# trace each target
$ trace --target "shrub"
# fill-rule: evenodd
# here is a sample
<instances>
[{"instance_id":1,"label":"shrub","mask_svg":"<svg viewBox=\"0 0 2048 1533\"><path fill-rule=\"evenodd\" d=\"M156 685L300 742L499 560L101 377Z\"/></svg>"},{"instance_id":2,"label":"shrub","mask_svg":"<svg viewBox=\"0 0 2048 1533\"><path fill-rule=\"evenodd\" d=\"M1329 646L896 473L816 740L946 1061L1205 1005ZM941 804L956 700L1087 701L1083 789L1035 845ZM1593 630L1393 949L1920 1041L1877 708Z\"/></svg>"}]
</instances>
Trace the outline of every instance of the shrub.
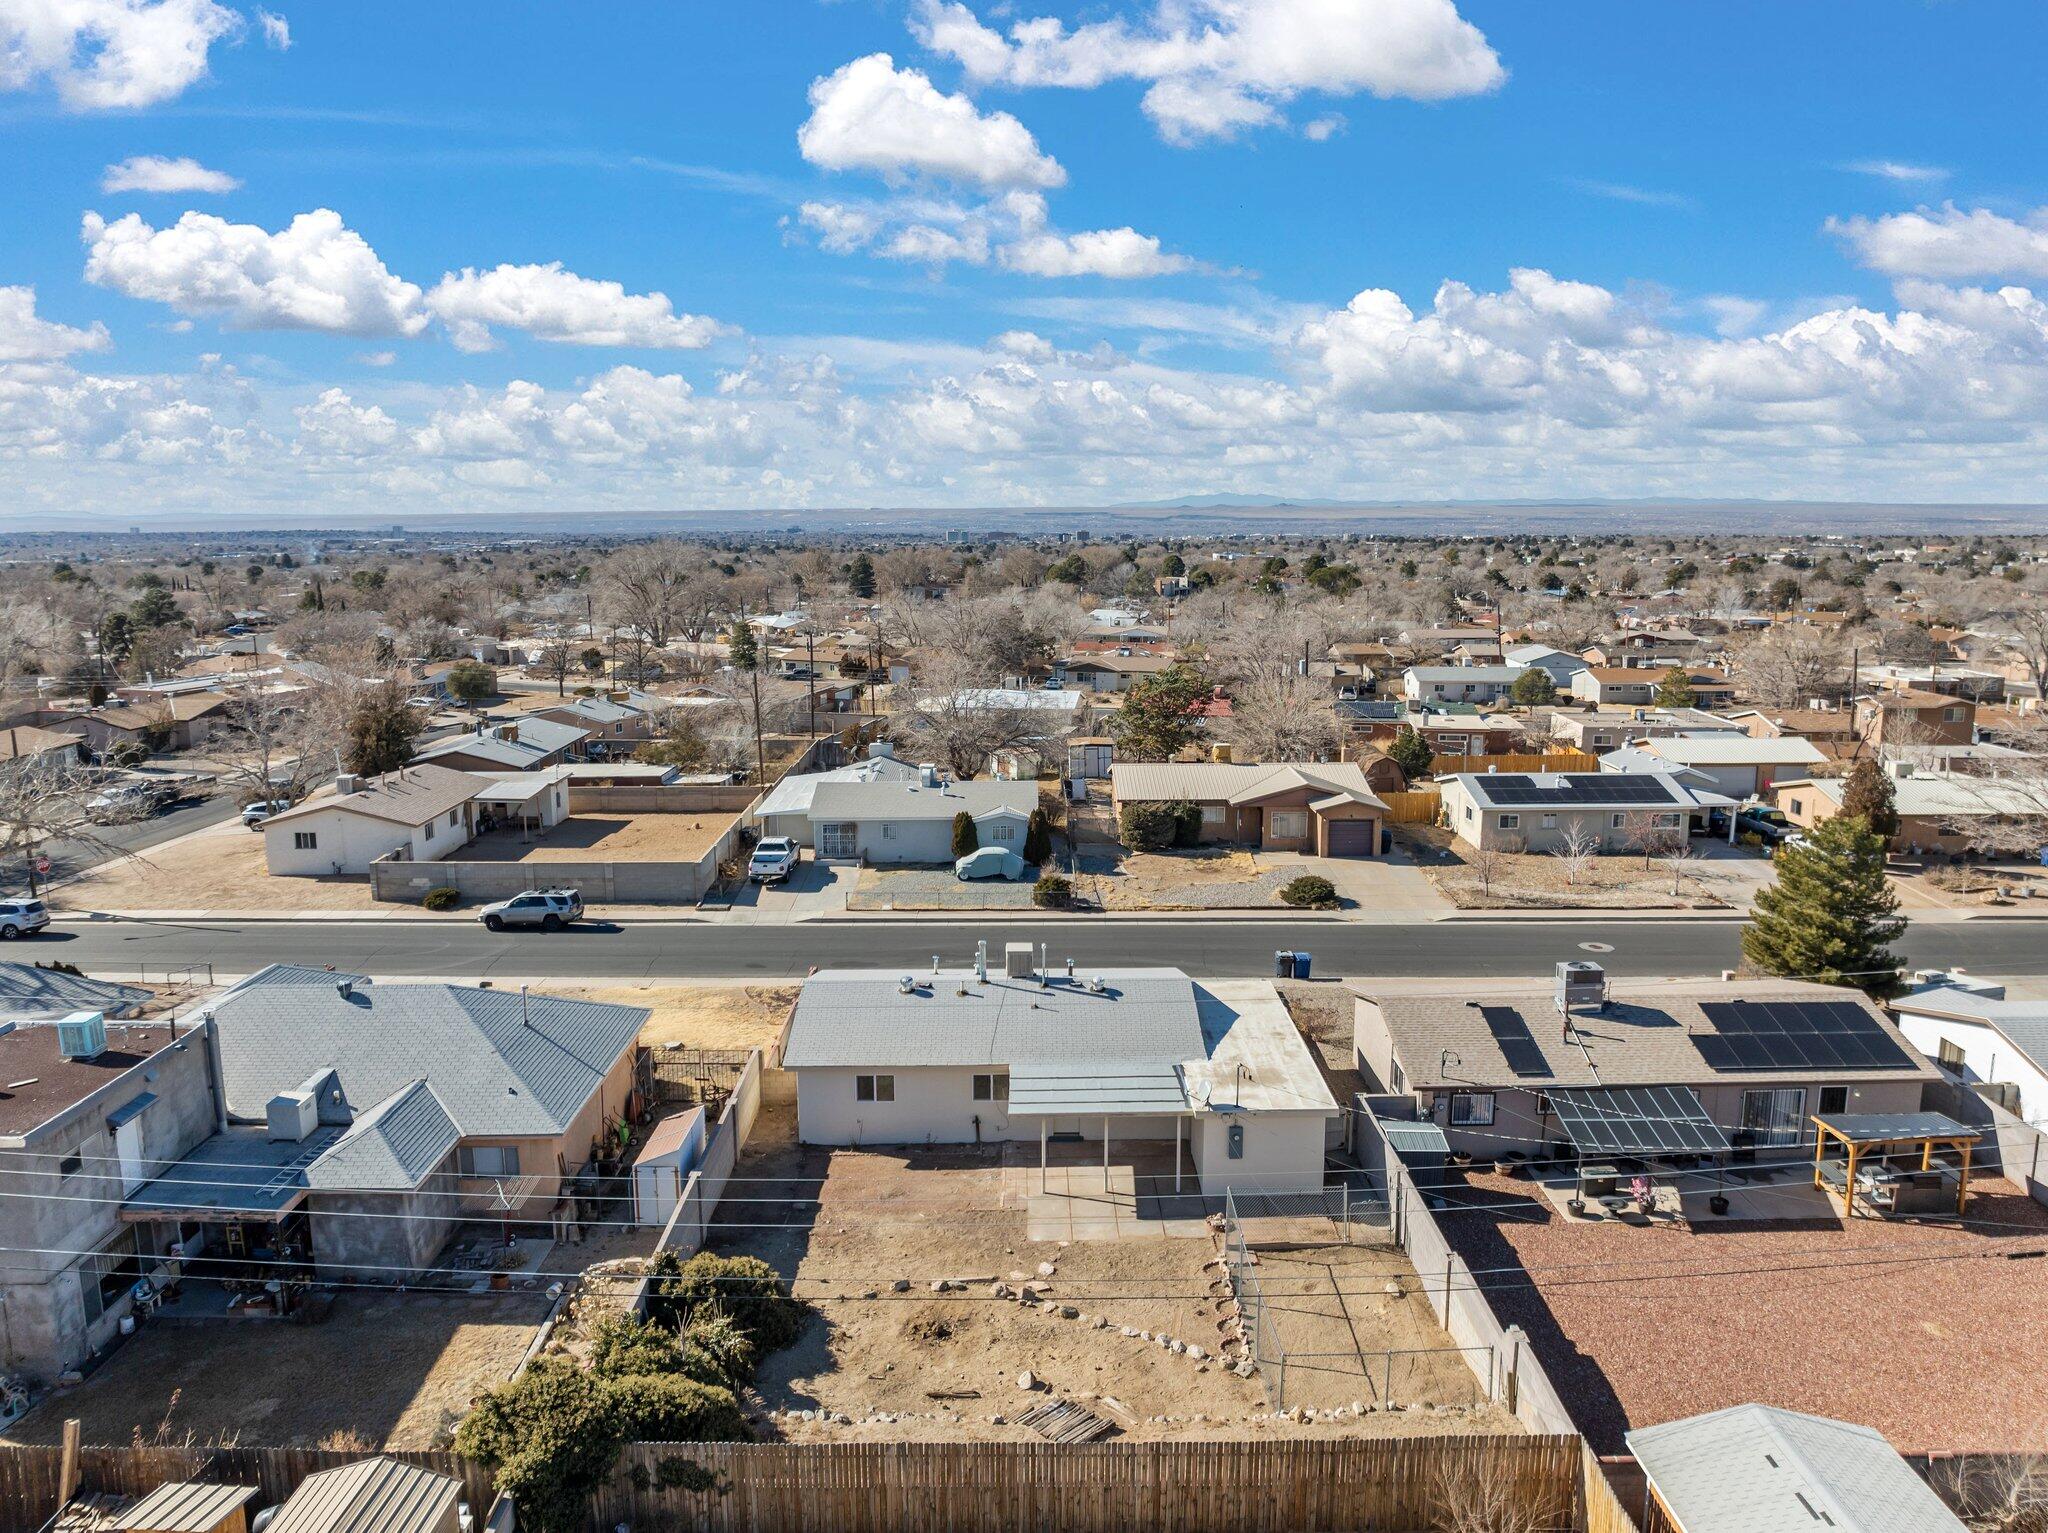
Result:
<instances>
[{"instance_id":1,"label":"shrub","mask_svg":"<svg viewBox=\"0 0 2048 1533\"><path fill-rule=\"evenodd\" d=\"M1032 897L1034 905L1043 908L1063 909L1070 905L1072 898L1072 886L1070 880L1062 876L1049 874L1039 878L1033 888Z\"/></svg>"},{"instance_id":2,"label":"shrub","mask_svg":"<svg viewBox=\"0 0 2048 1533\"><path fill-rule=\"evenodd\" d=\"M450 668L445 677L445 684L451 696L460 702L473 703L498 695L498 683L495 669L489 665L473 659L459 661Z\"/></svg>"},{"instance_id":3,"label":"shrub","mask_svg":"<svg viewBox=\"0 0 2048 1533\"><path fill-rule=\"evenodd\" d=\"M1194 847L1199 842L1202 819L1201 808L1197 805L1183 801L1169 806L1173 819L1173 845L1178 848Z\"/></svg>"},{"instance_id":4,"label":"shrub","mask_svg":"<svg viewBox=\"0 0 2048 1533\"><path fill-rule=\"evenodd\" d=\"M724 1257L701 1251L684 1261L674 1251L662 1251L647 1269L656 1279L650 1294L650 1307L657 1321L687 1328L705 1306L715 1306L728 1314L760 1352L772 1351L794 1341L806 1322L805 1307L787 1295L785 1282L766 1261L753 1257Z\"/></svg>"},{"instance_id":5,"label":"shrub","mask_svg":"<svg viewBox=\"0 0 2048 1533\"><path fill-rule=\"evenodd\" d=\"M963 811L955 815L953 822L951 844L953 856L957 858L971 854L979 848L978 832L971 815Z\"/></svg>"},{"instance_id":6,"label":"shrub","mask_svg":"<svg viewBox=\"0 0 2048 1533\"><path fill-rule=\"evenodd\" d=\"M430 911L444 911L452 909L461 902L461 892L453 887L441 886L429 890L422 896L421 903L424 908Z\"/></svg>"},{"instance_id":7,"label":"shrub","mask_svg":"<svg viewBox=\"0 0 2048 1533\"><path fill-rule=\"evenodd\" d=\"M746 1442L752 1438L732 1390L678 1375L638 1375L600 1381L604 1409L619 1442Z\"/></svg>"},{"instance_id":8,"label":"shrub","mask_svg":"<svg viewBox=\"0 0 2048 1533\"><path fill-rule=\"evenodd\" d=\"M685 1371L683 1345L677 1335L631 1314L603 1318L592 1330L590 1370L601 1378L619 1378L640 1375L680 1374Z\"/></svg>"},{"instance_id":9,"label":"shrub","mask_svg":"<svg viewBox=\"0 0 2048 1533\"><path fill-rule=\"evenodd\" d=\"M517 1379L480 1397L456 1430L456 1451L493 1468L499 1488L515 1496L521 1525L547 1533L569 1533L586 1525L588 1497L607 1479L621 1447L602 1383L567 1360L544 1357L535 1359Z\"/></svg>"},{"instance_id":10,"label":"shrub","mask_svg":"<svg viewBox=\"0 0 2048 1533\"><path fill-rule=\"evenodd\" d=\"M1023 847L1023 857L1027 863L1042 865L1051 854L1051 841L1050 820L1043 806L1033 809L1028 822Z\"/></svg>"},{"instance_id":11,"label":"shrub","mask_svg":"<svg viewBox=\"0 0 2048 1533\"><path fill-rule=\"evenodd\" d=\"M697 1310L683 1334L681 1345L685 1373L706 1382L736 1388L751 1379L759 1351L742 1325L720 1305L712 1303Z\"/></svg>"},{"instance_id":12,"label":"shrub","mask_svg":"<svg viewBox=\"0 0 2048 1533\"><path fill-rule=\"evenodd\" d=\"M1334 887L1328 878L1313 874L1296 877L1278 892L1282 902L1298 908L1335 909L1339 903Z\"/></svg>"},{"instance_id":13,"label":"shrub","mask_svg":"<svg viewBox=\"0 0 2048 1533\"><path fill-rule=\"evenodd\" d=\"M1119 812L1119 837L1128 850L1139 852L1155 852L1173 846L1177 830L1177 820L1173 805L1155 802L1125 804Z\"/></svg>"}]
</instances>

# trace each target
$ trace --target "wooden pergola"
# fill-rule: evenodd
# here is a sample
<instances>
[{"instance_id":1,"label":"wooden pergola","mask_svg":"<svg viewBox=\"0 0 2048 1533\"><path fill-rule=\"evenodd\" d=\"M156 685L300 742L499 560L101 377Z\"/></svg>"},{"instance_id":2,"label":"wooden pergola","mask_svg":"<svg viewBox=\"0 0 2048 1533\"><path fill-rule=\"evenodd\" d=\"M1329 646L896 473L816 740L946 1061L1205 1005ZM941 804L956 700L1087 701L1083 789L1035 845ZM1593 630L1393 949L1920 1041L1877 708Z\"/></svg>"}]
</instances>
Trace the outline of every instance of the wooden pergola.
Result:
<instances>
[{"instance_id":1,"label":"wooden pergola","mask_svg":"<svg viewBox=\"0 0 2048 1533\"><path fill-rule=\"evenodd\" d=\"M1933 1171L1935 1150L1961 1151L1955 1212L1960 1216L1967 1204L1973 1148L1983 1135L1977 1130L1936 1112L1910 1112L1885 1114L1838 1114L1812 1117L1816 1130L1813 1184L1832 1198L1839 1192L1845 1218L1855 1218L1857 1162L1873 1155L1889 1158L1918 1147L1920 1172ZM1839 1190L1825 1173L1829 1143L1841 1144L1846 1153L1846 1165Z\"/></svg>"}]
</instances>

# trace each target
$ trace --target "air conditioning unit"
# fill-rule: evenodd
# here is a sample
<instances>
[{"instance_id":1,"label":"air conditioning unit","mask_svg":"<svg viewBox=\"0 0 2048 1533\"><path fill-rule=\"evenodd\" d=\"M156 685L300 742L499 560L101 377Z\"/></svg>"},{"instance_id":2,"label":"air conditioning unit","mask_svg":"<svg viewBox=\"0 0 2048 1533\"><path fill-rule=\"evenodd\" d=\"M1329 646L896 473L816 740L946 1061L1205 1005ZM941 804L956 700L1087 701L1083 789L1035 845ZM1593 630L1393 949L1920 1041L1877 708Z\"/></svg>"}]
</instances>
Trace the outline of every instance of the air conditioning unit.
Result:
<instances>
[{"instance_id":1,"label":"air conditioning unit","mask_svg":"<svg viewBox=\"0 0 2048 1533\"><path fill-rule=\"evenodd\" d=\"M79 1011L57 1021L58 1052L64 1059L83 1060L95 1058L106 1051L107 1041L104 1013L95 1011Z\"/></svg>"},{"instance_id":2,"label":"air conditioning unit","mask_svg":"<svg viewBox=\"0 0 2048 1533\"><path fill-rule=\"evenodd\" d=\"M1561 961L1556 967L1556 987L1555 998L1558 1009L1566 1015L1580 1008L1597 1010L1606 1004L1607 985L1605 972L1601 965L1590 961Z\"/></svg>"},{"instance_id":3,"label":"air conditioning unit","mask_svg":"<svg viewBox=\"0 0 2048 1533\"><path fill-rule=\"evenodd\" d=\"M314 1092L302 1088L279 1093L270 1099L266 1108L268 1139L272 1141L302 1142L315 1131L319 1123L318 1100Z\"/></svg>"}]
</instances>

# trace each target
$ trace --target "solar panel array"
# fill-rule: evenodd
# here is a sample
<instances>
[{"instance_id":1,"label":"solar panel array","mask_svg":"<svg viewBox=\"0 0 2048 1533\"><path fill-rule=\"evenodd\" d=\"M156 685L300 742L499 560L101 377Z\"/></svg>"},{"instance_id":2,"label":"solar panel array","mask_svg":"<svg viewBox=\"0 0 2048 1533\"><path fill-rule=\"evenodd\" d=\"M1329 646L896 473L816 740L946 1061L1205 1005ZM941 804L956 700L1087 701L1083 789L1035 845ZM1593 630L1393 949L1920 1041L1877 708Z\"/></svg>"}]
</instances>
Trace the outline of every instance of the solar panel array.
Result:
<instances>
[{"instance_id":1,"label":"solar panel array","mask_svg":"<svg viewBox=\"0 0 2048 1533\"><path fill-rule=\"evenodd\" d=\"M1573 1143L1582 1154L1653 1155L1715 1154L1731 1148L1723 1130L1711 1121L1695 1092L1685 1087L1657 1086L1552 1091L1549 1095L1550 1106Z\"/></svg>"},{"instance_id":2,"label":"solar panel array","mask_svg":"<svg viewBox=\"0 0 2048 1533\"><path fill-rule=\"evenodd\" d=\"M1490 774L1483 779L1486 795L1494 804L1505 807L1519 806L1576 807L1627 805L1672 806L1683 802L1667 779L1655 774L1594 773L1559 775L1551 785L1539 782L1531 776L1516 774Z\"/></svg>"},{"instance_id":3,"label":"solar panel array","mask_svg":"<svg viewBox=\"0 0 2048 1533\"><path fill-rule=\"evenodd\" d=\"M1766 1001L1705 1002L1700 1009L1716 1032L1692 1037L1706 1065L1718 1072L1874 1070L1910 1066L1912 1061L1870 1013L1852 1002Z\"/></svg>"},{"instance_id":4,"label":"solar panel array","mask_svg":"<svg viewBox=\"0 0 2048 1533\"><path fill-rule=\"evenodd\" d=\"M1555 1072L1540 1050L1526 1021L1514 1007L1480 1006L1482 1017L1512 1072L1519 1077L1551 1077Z\"/></svg>"}]
</instances>

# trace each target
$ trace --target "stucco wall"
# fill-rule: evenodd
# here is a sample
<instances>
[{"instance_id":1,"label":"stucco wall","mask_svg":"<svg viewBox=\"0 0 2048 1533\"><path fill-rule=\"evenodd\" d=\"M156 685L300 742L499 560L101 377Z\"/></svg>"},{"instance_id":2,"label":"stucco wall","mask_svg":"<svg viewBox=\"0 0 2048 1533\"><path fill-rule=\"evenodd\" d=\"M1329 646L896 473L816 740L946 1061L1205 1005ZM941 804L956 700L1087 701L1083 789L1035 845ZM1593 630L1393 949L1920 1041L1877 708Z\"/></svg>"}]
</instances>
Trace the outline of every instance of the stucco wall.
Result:
<instances>
[{"instance_id":1,"label":"stucco wall","mask_svg":"<svg viewBox=\"0 0 2048 1533\"><path fill-rule=\"evenodd\" d=\"M465 805L454 811L458 822L451 829L447 811L438 816L431 839L422 830L335 809L303 815L264 828L267 869L273 876L324 876L367 873L378 859L403 851L411 861L427 862L448 858L471 839L470 807ZM293 844L296 833L313 832L318 846L303 851Z\"/></svg>"},{"instance_id":2,"label":"stucco wall","mask_svg":"<svg viewBox=\"0 0 2048 1533\"><path fill-rule=\"evenodd\" d=\"M455 1155L452 1151L436 1168L422 1191L398 1194L351 1194L317 1195L309 1201L312 1246L318 1275L325 1281L400 1284L433 1265L460 1222L460 1200L454 1192Z\"/></svg>"},{"instance_id":3,"label":"stucco wall","mask_svg":"<svg viewBox=\"0 0 2048 1533\"><path fill-rule=\"evenodd\" d=\"M1321 1113L1251 1112L1239 1114L1205 1114L1193 1120L1194 1157L1204 1195L1219 1198L1226 1192L1286 1193L1319 1191L1323 1185L1324 1141L1329 1117ZM1232 1124L1242 1126L1242 1158L1230 1159L1228 1151Z\"/></svg>"}]
</instances>

